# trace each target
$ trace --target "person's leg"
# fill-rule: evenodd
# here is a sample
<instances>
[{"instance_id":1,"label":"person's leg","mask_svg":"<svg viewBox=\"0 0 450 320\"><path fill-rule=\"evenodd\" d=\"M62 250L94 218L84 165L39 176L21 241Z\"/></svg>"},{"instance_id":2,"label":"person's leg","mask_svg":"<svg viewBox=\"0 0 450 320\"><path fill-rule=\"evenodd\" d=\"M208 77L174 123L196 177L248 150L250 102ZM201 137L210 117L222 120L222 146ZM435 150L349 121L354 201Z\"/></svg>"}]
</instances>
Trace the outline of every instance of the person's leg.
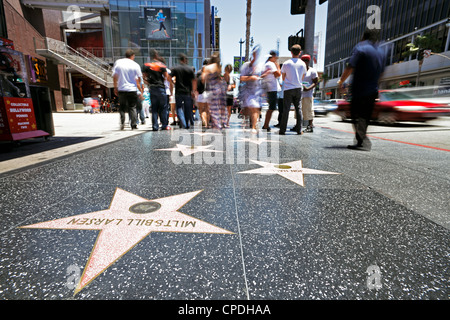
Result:
<instances>
[{"instance_id":1,"label":"person's leg","mask_svg":"<svg viewBox=\"0 0 450 320\"><path fill-rule=\"evenodd\" d=\"M299 134L301 134L302 122L301 100L301 89L294 89L294 93L292 101L294 105L295 109L296 117L296 127L295 125L296 130L295 131Z\"/></svg>"},{"instance_id":2,"label":"person's leg","mask_svg":"<svg viewBox=\"0 0 450 320\"><path fill-rule=\"evenodd\" d=\"M121 130L125 129L124 128L125 120L125 114L128 110L127 107L127 102L126 93L119 92L119 106L120 122Z\"/></svg>"},{"instance_id":3,"label":"person's leg","mask_svg":"<svg viewBox=\"0 0 450 320\"><path fill-rule=\"evenodd\" d=\"M256 127L258 120L260 112L260 109L255 107L251 107L253 108L248 108L250 111L250 118L251 128L252 130L256 130Z\"/></svg>"},{"instance_id":4,"label":"person's leg","mask_svg":"<svg viewBox=\"0 0 450 320\"><path fill-rule=\"evenodd\" d=\"M177 114L178 119L180 128L186 128L187 124L186 123L184 112L184 100L182 95L176 95L175 98L176 102Z\"/></svg>"},{"instance_id":5,"label":"person's leg","mask_svg":"<svg viewBox=\"0 0 450 320\"><path fill-rule=\"evenodd\" d=\"M193 114L193 100L191 96L187 95L185 95L183 99L184 99L184 113L186 124L186 128L189 128L194 125Z\"/></svg>"},{"instance_id":6,"label":"person's leg","mask_svg":"<svg viewBox=\"0 0 450 320\"><path fill-rule=\"evenodd\" d=\"M151 110L152 116L152 125L153 131L158 131L159 129L158 117L160 108L159 96L158 91L156 88L152 88L150 97L151 101L151 106L152 106Z\"/></svg>"},{"instance_id":7,"label":"person's leg","mask_svg":"<svg viewBox=\"0 0 450 320\"><path fill-rule=\"evenodd\" d=\"M137 116L136 109L138 98L138 96L136 92L129 92L128 94L127 92L128 99L127 97L129 109L129 114L131 121L131 128L133 129L137 129Z\"/></svg>"},{"instance_id":8,"label":"person's leg","mask_svg":"<svg viewBox=\"0 0 450 320\"><path fill-rule=\"evenodd\" d=\"M357 141L357 146L361 146L366 150L371 150L371 143L367 136L367 131L374 107L375 101L377 94L355 99L355 106L352 102L352 118L355 114L356 121L354 123L355 133L355 137Z\"/></svg>"},{"instance_id":9,"label":"person's leg","mask_svg":"<svg viewBox=\"0 0 450 320\"><path fill-rule=\"evenodd\" d=\"M304 132L313 132L312 125L314 114L313 107L312 109L313 98L311 97L303 97L301 100L302 111L303 117L305 121L308 121L308 125Z\"/></svg>"},{"instance_id":10,"label":"person's leg","mask_svg":"<svg viewBox=\"0 0 450 320\"><path fill-rule=\"evenodd\" d=\"M165 89L162 89L160 92L161 106L160 114L159 114L162 127L163 130L167 130L169 125L169 111L168 113L169 106L168 101L169 103L168 97L165 92Z\"/></svg>"},{"instance_id":11,"label":"person's leg","mask_svg":"<svg viewBox=\"0 0 450 320\"><path fill-rule=\"evenodd\" d=\"M280 129L279 133L281 134L285 134L287 127L288 120L289 116L290 107L292 102L292 98L293 90L287 90L285 92L284 90L283 107L282 115L280 125Z\"/></svg>"},{"instance_id":12,"label":"person's leg","mask_svg":"<svg viewBox=\"0 0 450 320\"><path fill-rule=\"evenodd\" d=\"M275 91L273 92L267 92L268 101L269 107L268 111L266 113L265 122L263 128L263 129L267 129L265 130L270 131L270 127L269 125L273 111L276 110L277 102L277 92Z\"/></svg>"}]
</instances>

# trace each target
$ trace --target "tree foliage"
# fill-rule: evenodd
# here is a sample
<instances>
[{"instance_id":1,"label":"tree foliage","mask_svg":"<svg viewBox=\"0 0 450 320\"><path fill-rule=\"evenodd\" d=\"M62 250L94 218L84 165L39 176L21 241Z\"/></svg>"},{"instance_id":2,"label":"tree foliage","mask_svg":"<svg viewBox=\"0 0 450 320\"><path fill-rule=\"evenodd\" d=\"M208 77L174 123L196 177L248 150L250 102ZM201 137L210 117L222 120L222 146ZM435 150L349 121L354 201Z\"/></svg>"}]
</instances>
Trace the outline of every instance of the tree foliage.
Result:
<instances>
[{"instance_id":1,"label":"tree foliage","mask_svg":"<svg viewBox=\"0 0 450 320\"><path fill-rule=\"evenodd\" d=\"M440 51L441 47L441 42L436 38L429 35L420 36L420 35L415 37L414 42L406 44L406 50L403 54L404 57L408 57L408 56L417 54L417 58L420 62L424 57L424 51L429 50L432 52L436 52Z\"/></svg>"}]
</instances>

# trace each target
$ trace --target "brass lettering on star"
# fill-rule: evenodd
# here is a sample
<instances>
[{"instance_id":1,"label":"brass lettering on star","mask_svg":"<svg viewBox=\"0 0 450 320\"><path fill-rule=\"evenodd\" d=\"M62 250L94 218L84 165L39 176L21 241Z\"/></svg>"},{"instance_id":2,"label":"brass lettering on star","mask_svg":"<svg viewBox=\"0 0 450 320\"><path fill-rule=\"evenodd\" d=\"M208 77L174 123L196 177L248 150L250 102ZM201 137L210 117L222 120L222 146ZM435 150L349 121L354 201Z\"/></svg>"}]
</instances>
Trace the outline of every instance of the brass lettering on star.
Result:
<instances>
[{"instance_id":1,"label":"brass lettering on star","mask_svg":"<svg viewBox=\"0 0 450 320\"><path fill-rule=\"evenodd\" d=\"M163 227L168 228L195 228L196 224L196 221L165 220L163 219L156 220L152 219L111 219L85 218L74 218L67 222L67 225L101 225L105 226L110 224L113 225L143 226Z\"/></svg>"}]
</instances>

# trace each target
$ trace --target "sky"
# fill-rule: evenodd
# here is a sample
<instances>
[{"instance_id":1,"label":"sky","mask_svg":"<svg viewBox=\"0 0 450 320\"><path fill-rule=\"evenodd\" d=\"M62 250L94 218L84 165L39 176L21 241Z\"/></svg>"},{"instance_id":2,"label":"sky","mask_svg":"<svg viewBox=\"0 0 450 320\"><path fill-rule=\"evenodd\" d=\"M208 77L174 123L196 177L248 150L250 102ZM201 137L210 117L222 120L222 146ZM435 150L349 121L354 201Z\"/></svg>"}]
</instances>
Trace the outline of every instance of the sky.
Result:
<instances>
[{"instance_id":1,"label":"sky","mask_svg":"<svg viewBox=\"0 0 450 320\"><path fill-rule=\"evenodd\" d=\"M263 54L268 54L270 50L277 50L277 39L280 38L280 56L291 56L288 46L288 36L296 34L299 30L304 28L304 15L291 15L290 10L291 0L252 0L251 33L255 44L261 45ZM246 0L211 0L211 6L217 7L218 11L217 16L221 18L220 29L220 41L222 65L233 64L233 57L240 55L240 39L245 40L246 24ZM315 34L321 32L321 42L319 48L319 59L316 67L318 71L323 71L328 1L320 6L317 0L316 12ZM242 46L242 55L245 56L245 43Z\"/></svg>"}]
</instances>

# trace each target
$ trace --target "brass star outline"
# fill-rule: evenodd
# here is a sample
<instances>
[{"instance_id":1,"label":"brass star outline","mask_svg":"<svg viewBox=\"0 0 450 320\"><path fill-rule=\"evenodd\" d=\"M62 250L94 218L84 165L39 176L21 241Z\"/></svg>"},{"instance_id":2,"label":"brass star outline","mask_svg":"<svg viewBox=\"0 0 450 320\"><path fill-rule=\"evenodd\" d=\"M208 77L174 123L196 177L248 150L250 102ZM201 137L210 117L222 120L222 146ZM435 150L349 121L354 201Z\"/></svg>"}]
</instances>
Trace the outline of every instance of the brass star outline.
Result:
<instances>
[{"instance_id":1,"label":"brass star outline","mask_svg":"<svg viewBox=\"0 0 450 320\"><path fill-rule=\"evenodd\" d=\"M77 230L100 230L82 275L75 289L74 296L144 239L152 232L206 233L225 234L235 234L227 230L177 211L199 194L202 190L151 200L146 199L116 187L113 198L108 209L24 226L18 227L24 229L54 229ZM152 208L153 212L145 213L137 213L132 211L132 208ZM135 206L142 203L149 203L158 205Z\"/></svg>"}]
</instances>

